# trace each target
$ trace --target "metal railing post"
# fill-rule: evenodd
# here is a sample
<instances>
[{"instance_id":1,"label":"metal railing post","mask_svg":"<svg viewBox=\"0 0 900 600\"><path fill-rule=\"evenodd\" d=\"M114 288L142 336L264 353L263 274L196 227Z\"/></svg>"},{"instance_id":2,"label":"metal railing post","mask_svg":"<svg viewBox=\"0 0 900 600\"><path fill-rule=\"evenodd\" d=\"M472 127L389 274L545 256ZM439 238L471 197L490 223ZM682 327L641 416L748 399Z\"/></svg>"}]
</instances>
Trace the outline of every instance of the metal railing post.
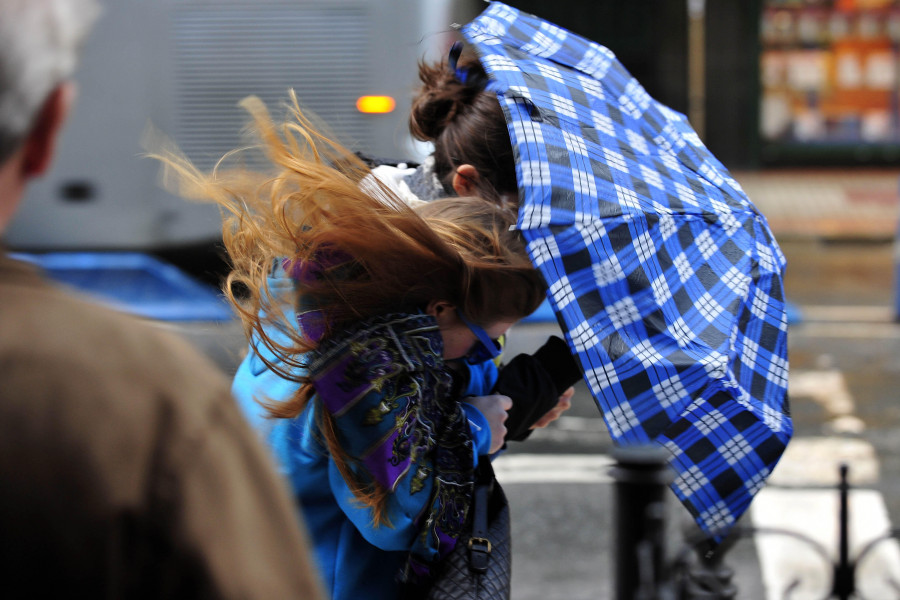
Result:
<instances>
[{"instance_id":1,"label":"metal railing post","mask_svg":"<svg viewBox=\"0 0 900 600\"><path fill-rule=\"evenodd\" d=\"M665 494L673 476L667 462L669 456L661 447L618 447L612 454L617 463L610 473L615 481L616 541L614 556L615 600L651 600L661 585L664 572L665 549L663 544L665 524Z\"/></svg>"},{"instance_id":2,"label":"metal railing post","mask_svg":"<svg viewBox=\"0 0 900 600\"><path fill-rule=\"evenodd\" d=\"M690 576L684 594L684 600L734 600L739 592L733 582L734 570L726 564L725 557L738 540L738 536L732 535L727 536L714 550L708 550L705 546L696 548L697 563L688 570Z\"/></svg>"},{"instance_id":3,"label":"metal railing post","mask_svg":"<svg viewBox=\"0 0 900 600\"><path fill-rule=\"evenodd\" d=\"M849 495L848 468L847 464L840 464L840 479L838 487L839 491L839 521L838 562L834 565L833 596L842 600L848 600L855 592L855 563L849 559L849 512L848 499Z\"/></svg>"}]
</instances>

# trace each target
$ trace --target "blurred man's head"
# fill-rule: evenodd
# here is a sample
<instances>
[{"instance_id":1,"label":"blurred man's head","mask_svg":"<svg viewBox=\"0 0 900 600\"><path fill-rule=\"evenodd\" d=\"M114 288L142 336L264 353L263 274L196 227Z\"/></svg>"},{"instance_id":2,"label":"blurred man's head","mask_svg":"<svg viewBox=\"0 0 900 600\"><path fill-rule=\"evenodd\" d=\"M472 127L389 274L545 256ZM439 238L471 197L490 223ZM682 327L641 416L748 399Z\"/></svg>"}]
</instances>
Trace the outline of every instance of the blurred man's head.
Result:
<instances>
[{"instance_id":1,"label":"blurred man's head","mask_svg":"<svg viewBox=\"0 0 900 600\"><path fill-rule=\"evenodd\" d=\"M66 82L76 67L78 51L99 10L96 0L0 0L0 232L5 228L24 190L24 183L30 177L41 174L49 164L54 142L66 113L72 94L72 86Z\"/></svg>"}]
</instances>

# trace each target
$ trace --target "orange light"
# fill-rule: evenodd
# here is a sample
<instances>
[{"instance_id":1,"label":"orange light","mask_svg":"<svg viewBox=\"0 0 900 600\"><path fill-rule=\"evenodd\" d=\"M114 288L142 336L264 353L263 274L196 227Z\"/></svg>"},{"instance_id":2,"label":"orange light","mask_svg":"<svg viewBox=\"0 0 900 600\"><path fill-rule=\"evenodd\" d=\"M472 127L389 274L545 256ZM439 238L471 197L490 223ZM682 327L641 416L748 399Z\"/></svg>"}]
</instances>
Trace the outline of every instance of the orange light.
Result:
<instances>
[{"instance_id":1,"label":"orange light","mask_svg":"<svg viewBox=\"0 0 900 600\"><path fill-rule=\"evenodd\" d=\"M359 111L363 113L389 113L393 111L396 105L394 98L387 96L362 96L356 101L356 106Z\"/></svg>"}]
</instances>

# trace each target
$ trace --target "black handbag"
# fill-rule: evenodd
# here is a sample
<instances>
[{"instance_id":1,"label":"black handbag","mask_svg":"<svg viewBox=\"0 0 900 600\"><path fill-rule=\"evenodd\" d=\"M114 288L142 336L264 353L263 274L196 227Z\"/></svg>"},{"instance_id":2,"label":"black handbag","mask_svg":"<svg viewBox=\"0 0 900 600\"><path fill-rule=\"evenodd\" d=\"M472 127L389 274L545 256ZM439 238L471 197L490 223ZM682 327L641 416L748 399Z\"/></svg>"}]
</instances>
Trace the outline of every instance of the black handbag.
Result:
<instances>
[{"instance_id":1,"label":"black handbag","mask_svg":"<svg viewBox=\"0 0 900 600\"><path fill-rule=\"evenodd\" d=\"M472 505L470 509L470 526L465 534L461 535L452 551L440 563L437 576L424 597L428 600L506 600L510 599L511 577L511 538L509 505L502 489L495 477L490 461L484 456L476 470Z\"/></svg>"}]
</instances>

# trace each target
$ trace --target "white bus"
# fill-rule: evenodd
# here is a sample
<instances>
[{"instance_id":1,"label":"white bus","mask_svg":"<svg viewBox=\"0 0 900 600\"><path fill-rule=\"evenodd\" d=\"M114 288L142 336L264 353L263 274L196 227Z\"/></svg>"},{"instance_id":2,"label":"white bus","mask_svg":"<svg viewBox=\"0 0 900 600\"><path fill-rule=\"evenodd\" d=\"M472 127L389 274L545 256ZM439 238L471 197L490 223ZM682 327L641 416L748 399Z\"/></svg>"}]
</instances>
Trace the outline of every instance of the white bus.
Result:
<instances>
[{"instance_id":1,"label":"white bus","mask_svg":"<svg viewBox=\"0 0 900 600\"><path fill-rule=\"evenodd\" d=\"M80 94L62 137L52 172L30 188L27 197L4 239L9 247L23 251L86 250L153 251L206 242L220 237L218 212L213 206L192 204L166 193L158 183L159 164L142 156L141 136L149 124L170 136L199 167L210 167L218 157L241 143L240 130L247 117L236 103L249 94L259 95L273 110L284 104L292 87L305 107L324 120L343 144L377 158L420 159L421 153L408 134L406 121L419 58L436 58L453 40L451 23L472 19L484 3L462 0L110 0L86 47L78 74ZM391 96L397 107L389 113L362 113L357 108L357 99L368 95Z\"/></svg>"}]
</instances>

